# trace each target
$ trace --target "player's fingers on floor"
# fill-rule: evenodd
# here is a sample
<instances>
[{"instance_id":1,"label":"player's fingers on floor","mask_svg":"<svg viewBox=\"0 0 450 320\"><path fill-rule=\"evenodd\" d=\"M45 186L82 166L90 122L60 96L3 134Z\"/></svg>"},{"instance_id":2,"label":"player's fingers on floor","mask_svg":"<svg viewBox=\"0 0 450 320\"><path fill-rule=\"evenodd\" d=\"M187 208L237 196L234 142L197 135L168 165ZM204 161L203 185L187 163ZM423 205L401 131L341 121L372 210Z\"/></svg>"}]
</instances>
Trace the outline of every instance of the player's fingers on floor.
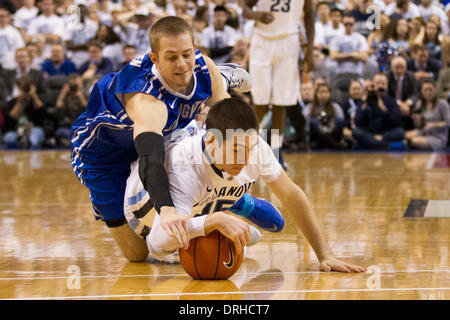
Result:
<instances>
[{"instance_id":1,"label":"player's fingers on floor","mask_svg":"<svg viewBox=\"0 0 450 320\"><path fill-rule=\"evenodd\" d=\"M337 271L348 273L352 273L351 272L346 266L342 265L336 265L333 269Z\"/></svg>"},{"instance_id":2,"label":"player's fingers on floor","mask_svg":"<svg viewBox=\"0 0 450 320\"><path fill-rule=\"evenodd\" d=\"M331 267L328 265L323 263L321 264L320 265L320 270L326 272L331 272Z\"/></svg>"},{"instance_id":3,"label":"player's fingers on floor","mask_svg":"<svg viewBox=\"0 0 450 320\"><path fill-rule=\"evenodd\" d=\"M353 272L364 272L366 271L365 268L355 265L352 265L348 264L347 267L349 269Z\"/></svg>"}]
</instances>

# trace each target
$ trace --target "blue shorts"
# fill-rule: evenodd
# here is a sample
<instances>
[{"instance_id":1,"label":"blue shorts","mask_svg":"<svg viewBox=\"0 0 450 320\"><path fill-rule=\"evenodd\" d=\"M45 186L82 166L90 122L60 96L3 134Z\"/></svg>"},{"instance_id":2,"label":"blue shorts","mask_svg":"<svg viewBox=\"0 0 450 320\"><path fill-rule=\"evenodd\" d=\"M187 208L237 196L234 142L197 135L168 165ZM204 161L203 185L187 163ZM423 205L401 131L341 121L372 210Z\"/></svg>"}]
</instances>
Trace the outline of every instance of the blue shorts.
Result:
<instances>
[{"instance_id":1,"label":"blue shorts","mask_svg":"<svg viewBox=\"0 0 450 320\"><path fill-rule=\"evenodd\" d=\"M90 190L90 197L94 211L95 219L109 220L125 218L123 209L126 184L130 171L130 164L138 158L134 144L132 122L121 105L113 95L103 90L111 81L113 74L101 78L94 87L91 93L86 110L73 124L71 132L71 163L77 178Z\"/></svg>"}]
</instances>

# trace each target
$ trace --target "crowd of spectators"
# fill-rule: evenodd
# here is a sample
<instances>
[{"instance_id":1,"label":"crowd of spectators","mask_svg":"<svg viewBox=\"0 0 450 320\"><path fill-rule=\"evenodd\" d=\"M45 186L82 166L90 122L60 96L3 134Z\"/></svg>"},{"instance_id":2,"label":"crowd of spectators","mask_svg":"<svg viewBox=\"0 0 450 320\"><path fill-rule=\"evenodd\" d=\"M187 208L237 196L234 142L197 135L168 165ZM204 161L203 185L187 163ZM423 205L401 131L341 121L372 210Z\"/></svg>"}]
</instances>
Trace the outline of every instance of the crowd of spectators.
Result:
<instances>
[{"instance_id":1,"label":"crowd of spectators","mask_svg":"<svg viewBox=\"0 0 450 320\"><path fill-rule=\"evenodd\" d=\"M340 0L314 1L316 19L314 43L307 44L303 25L298 25L303 46L314 46L315 70L308 70L300 60L298 66L302 81L298 104L287 112L288 124L284 146L289 152L310 149L334 149L395 150L414 149L443 150L449 147L450 107L450 0ZM1 0L0 6L0 144L5 148L65 148L70 146L70 126L86 107L92 85L103 75L118 70L136 57L151 51L148 33L154 21L166 15L177 15L190 23L195 31L195 42L198 48L217 63L232 62L248 69L250 40L255 22L243 18L240 0ZM241 97L252 102L251 94L245 94Z\"/></svg>"}]
</instances>

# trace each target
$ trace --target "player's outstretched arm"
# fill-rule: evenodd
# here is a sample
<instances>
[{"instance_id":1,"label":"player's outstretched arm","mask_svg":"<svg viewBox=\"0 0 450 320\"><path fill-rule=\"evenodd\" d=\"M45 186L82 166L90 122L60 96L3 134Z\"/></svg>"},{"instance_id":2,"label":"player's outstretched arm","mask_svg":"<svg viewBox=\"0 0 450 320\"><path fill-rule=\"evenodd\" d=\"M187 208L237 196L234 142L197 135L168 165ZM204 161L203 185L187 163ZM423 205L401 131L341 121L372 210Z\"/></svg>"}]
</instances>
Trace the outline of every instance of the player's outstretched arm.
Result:
<instances>
[{"instance_id":1,"label":"player's outstretched arm","mask_svg":"<svg viewBox=\"0 0 450 320\"><path fill-rule=\"evenodd\" d=\"M217 67L212 59L206 56L203 56L209 71L211 79L212 95L206 102L207 105L211 106L215 103L219 101L231 97L228 93L224 88L223 83L222 76L217 68Z\"/></svg>"},{"instance_id":2,"label":"player's outstretched arm","mask_svg":"<svg viewBox=\"0 0 450 320\"><path fill-rule=\"evenodd\" d=\"M309 201L303 191L287 176L286 172L282 170L279 177L273 181L268 183L268 186L281 201L283 205L293 217L296 223L314 250L320 263L320 271L365 272L366 268L346 263L335 258L325 239L321 230L319 222L311 206Z\"/></svg>"},{"instance_id":3,"label":"player's outstretched arm","mask_svg":"<svg viewBox=\"0 0 450 320\"><path fill-rule=\"evenodd\" d=\"M168 176L164 167L165 153L164 139L162 135L162 131L167 121L167 108L163 102L150 95L139 93L132 93L130 94L125 94L125 108L130 118L134 123L134 130L133 134L135 142L136 149L139 156L139 175L144 186L153 201L154 207L160 215L162 228L172 237L176 239L180 247L185 248L189 247L189 242L187 224L188 216L176 213L170 193Z\"/></svg>"}]
</instances>

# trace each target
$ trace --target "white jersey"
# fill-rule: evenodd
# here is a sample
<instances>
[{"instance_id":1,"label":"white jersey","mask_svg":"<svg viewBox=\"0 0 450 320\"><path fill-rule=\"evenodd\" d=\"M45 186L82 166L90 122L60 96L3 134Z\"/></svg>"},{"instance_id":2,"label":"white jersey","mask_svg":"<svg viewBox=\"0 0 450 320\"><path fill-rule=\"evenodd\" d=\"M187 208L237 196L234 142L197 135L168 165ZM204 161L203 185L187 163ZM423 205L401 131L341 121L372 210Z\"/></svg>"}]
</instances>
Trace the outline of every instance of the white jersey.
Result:
<instances>
[{"instance_id":1,"label":"white jersey","mask_svg":"<svg viewBox=\"0 0 450 320\"><path fill-rule=\"evenodd\" d=\"M281 171L281 167L269 145L260 137L257 145L250 152L249 162L237 176L231 176L219 170L208 162L203 152L203 137L206 131L203 129L193 128L188 135L179 139L174 143L170 143L166 149L166 160L165 164L169 179L171 196L177 212L193 216L204 215L228 209L247 192L260 176L267 182L277 179ZM131 166L131 172L127 182L124 203L125 215L128 221L132 221L138 211L140 216L144 215L153 208L149 204L150 199L142 184L139 175L139 164L136 160Z\"/></svg>"},{"instance_id":2,"label":"white jersey","mask_svg":"<svg viewBox=\"0 0 450 320\"><path fill-rule=\"evenodd\" d=\"M257 21L254 28L255 33L268 39L276 39L285 37L289 35L296 34L299 32L300 19L302 10L304 5L304 0L259 0L255 7L257 11L265 11L271 12L274 16L274 21L268 24Z\"/></svg>"},{"instance_id":3,"label":"white jersey","mask_svg":"<svg viewBox=\"0 0 450 320\"><path fill-rule=\"evenodd\" d=\"M19 48L25 47L25 43L20 33L17 29L10 25L9 25L4 28L0 28L0 63L4 69L5 68L11 69L16 67L15 60L15 51Z\"/></svg>"}]
</instances>

